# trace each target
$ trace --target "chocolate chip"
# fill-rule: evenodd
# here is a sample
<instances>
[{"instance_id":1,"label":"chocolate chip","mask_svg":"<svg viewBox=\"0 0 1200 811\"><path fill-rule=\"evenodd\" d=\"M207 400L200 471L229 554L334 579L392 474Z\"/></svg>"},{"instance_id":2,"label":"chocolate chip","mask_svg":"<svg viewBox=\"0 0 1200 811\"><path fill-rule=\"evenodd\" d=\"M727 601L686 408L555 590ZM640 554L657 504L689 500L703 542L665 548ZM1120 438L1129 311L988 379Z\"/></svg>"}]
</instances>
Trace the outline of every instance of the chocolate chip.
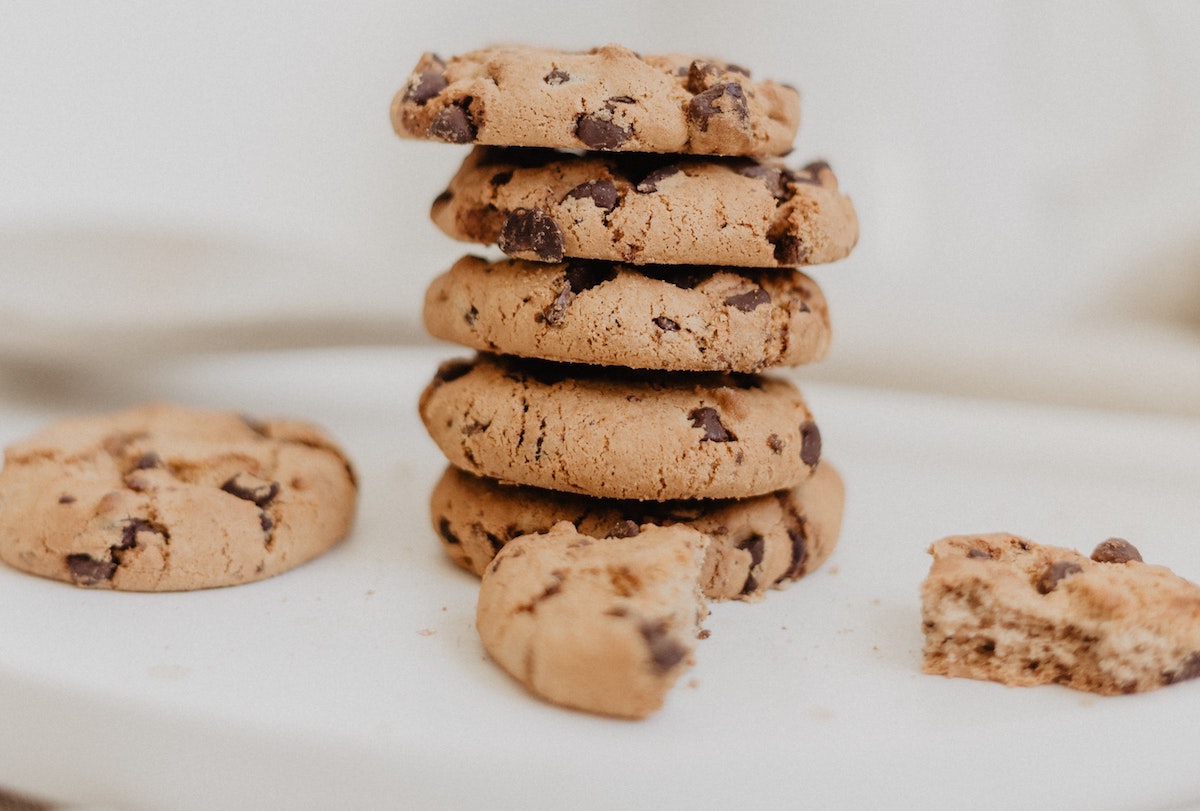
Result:
<instances>
[{"instance_id":1,"label":"chocolate chip","mask_svg":"<svg viewBox=\"0 0 1200 811\"><path fill-rule=\"evenodd\" d=\"M751 76L750 70L740 65L734 63L730 63L725 66L727 71L739 73L747 78Z\"/></svg>"},{"instance_id":2,"label":"chocolate chip","mask_svg":"<svg viewBox=\"0 0 1200 811\"><path fill-rule=\"evenodd\" d=\"M787 181L795 177L792 173L778 167L759 164L754 164L739 170L739 174L743 176L762 180L773 197L779 200L787 200L790 196Z\"/></svg>"},{"instance_id":3,"label":"chocolate chip","mask_svg":"<svg viewBox=\"0 0 1200 811\"><path fill-rule=\"evenodd\" d=\"M700 131L707 131L712 117L732 114L739 122L747 121L749 114L745 93L738 82L726 82L714 86L692 97L688 104L688 117L690 122L699 127Z\"/></svg>"},{"instance_id":4,"label":"chocolate chip","mask_svg":"<svg viewBox=\"0 0 1200 811\"><path fill-rule=\"evenodd\" d=\"M673 320L664 316L660 316L652 319L653 323L663 331L678 331L680 328L679 324Z\"/></svg>"},{"instance_id":5,"label":"chocolate chip","mask_svg":"<svg viewBox=\"0 0 1200 811\"><path fill-rule=\"evenodd\" d=\"M808 255L808 247L797 237L788 233L768 238L774 247L773 256L777 263L782 266L794 266L804 264Z\"/></svg>"},{"instance_id":6,"label":"chocolate chip","mask_svg":"<svg viewBox=\"0 0 1200 811\"><path fill-rule=\"evenodd\" d=\"M773 453L777 454L781 453L786 444L782 440L777 434L771 433L767 439L767 443Z\"/></svg>"},{"instance_id":7,"label":"chocolate chip","mask_svg":"<svg viewBox=\"0 0 1200 811\"><path fill-rule=\"evenodd\" d=\"M101 582L111 580L117 568L117 564L109 560L97 560L89 555L80 553L67 555L65 561L68 569L74 581L83 585L91 585Z\"/></svg>"},{"instance_id":8,"label":"chocolate chip","mask_svg":"<svg viewBox=\"0 0 1200 811\"><path fill-rule=\"evenodd\" d=\"M464 321L469 325L473 325L476 323L478 316L478 311L476 307L472 305L468 311L464 315Z\"/></svg>"},{"instance_id":9,"label":"chocolate chip","mask_svg":"<svg viewBox=\"0 0 1200 811\"><path fill-rule=\"evenodd\" d=\"M984 559L991 560L991 555L986 551L981 549L973 548L968 551L967 555L969 558Z\"/></svg>"},{"instance_id":10,"label":"chocolate chip","mask_svg":"<svg viewBox=\"0 0 1200 811\"><path fill-rule=\"evenodd\" d=\"M820 459L822 447L821 435L816 424L811 421L805 421L800 425L801 441L800 457L803 462L810 467L815 467Z\"/></svg>"},{"instance_id":11,"label":"chocolate chip","mask_svg":"<svg viewBox=\"0 0 1200 811\"><path fill-rule=\"evenodd\" d=\"M658 191L658 184L681 171L679 166L675 164L671 164L655 169L644 176L642 180L635 185L636 190L641 193L652 193Z\"/></svg>"},{"instance_id":12,"label":"chocolate chip","mask_svg":"<svg viewBox=\"0 0 1200 811\"><path fill-rule=\"evenodd\" d=\"M763 304L770 304L771 300L770 294L760 286L752 290L742 293L729 296L723 301L727 305L734 306L739 310L745 312L751 312L759 306Z\"/></svg>"},{"instance_id":13,"label":"chocolate chip","mask_svg":"<svg viewBox=\"0 0 1200 811\"><path fill-rule=\"evenodd\" d=\"M267 482L244 473L238 473L231 477L222 485L220 489L238 498L252 502L262 510L274 500L280 491L280 483L276 481ZM251 481L240 481L244 477L248 477Z\"/></svg>"},{"instance_id":14,"label":"chocolate chip","mask_svg":"<svg viewBox=\"0 0 1200 811\"><path fill-rule=\"evenodd\" d=\"M654 667L659 671L665 673L669 671L685 659L688 651L680 643L669 636L668 629L665 622L644 622L639 629L648 646Z\"/></svg>"},{"instance_id":15,"label":"chocolate chip","mask_svg":"<svg viewBox=\"0 0 1200 811\"><path fill-rule=\"evenodd\" d=\"M436 115L426 131L428 135L450 143L462 144L471 142L475 139L477 131L467 108L472 99L468 97L446 107Z\"/></svg>"},{"instance_id":16,"label":"chocolate chip","mask_svg":"<svg viewBox=\"0 0 1200 811\"><path fill-rule=\"evenodd\" d=\"M590 149L601 150L608 150L616 148L628 140L631 134L631 130L627 130L598 114L582 114L576 119L575 136Z\"/></svg>"},{"instance_id":17,"label":"chocolate chip","mask_svg":"<svg viewBox=\"0 0 1200 811\"><path fill-rule=\"evenodd\" d=\"M556 326L564 321L568 307L573 298L573 292L569 281L565 280L555 300L536 316L537 321L546 323L552 326Z\"/></svg>"},{"instance_id":18,"label":"chocolate chip","mask_svg":"<svg viewBox=\"0 0 1200 811\"><path fill-rule=\"evenodd\" d=\"M1142 562L1143 558L1135 546L1125 539L1113 537L1106 540L1097 545L1091 556L1092 561L1104 563L1126 563L1132 561Z\"/></svg>"},{"instance_id":19,"label":"chocolate chip","mask_svg":"<svg viewBox=\"0 0 1200 811\"><path fill-rule=\"evenodd\" d=\"M510 182L513 176L513 171L509 170L498 172L492 176L489 182L494 186L502 186Z\"/></svg>"},{"instance_id":20,"label":"chocolate chip","mask_svg":"<svg viewBox=\"0 0 1200 811\"><path fill-rule=\"evenodd\" d=\"M807 546L807 526L805 518L797 513L792 505L786 499L786 495L780 498L780 502L793 524L788 530L788 535L792 545L792 553L791 560L788 570L781 576L780 580L788 579L795 580L803 575L809 556Z\"/></svg>"},{"instance_id":21,"label":"chocolate chip","mask_svg":"<svg viewBox=\"0 0 1200 811\"><path fill-rule=\"evenodd\" d=\"M1072 561L1057 561L1046 568L1036 584L1037 591L1041 594L1047 594L1053 591L1061 581L1072 575L1082 571L1082 566Z\"/></svg>"},{"instance_id":22,"label":"chocolate chip","mask_svg":"<svg viewBox=\"0 0 1200 811\"><path fill-rule=\"evenodd\" d=\"M618 522L611 528L606 537L613 538L627 538L634 537L640 534L640 528L637 522L630 519L625 519Z\"/></svg>"},{"instance_id":23,"label":"chocolate chip","mask_svg":"<svg viewBox=\"0 0 1200 811\"><path fill-rule=\"evenodd\" d=\"M687 75L686 88L690 93L699 94L709 89L721 74L721 70L713 63L701 60L694 60L687 69Z\"/></svg>"},{"instance_id":24,"label":"chocolate chip","mask_svg":"<svg viewBox=\"0 0 1200 811\"><path fill-rule=\"evenodd\" d=\"M1183 660L1177 670L1167 673L1164 680L1166 684L1171 684L1196 678L1200 678L1200 650L1191 654Z\"/></svg>"},{"instance_id":25,"label":"chocolate chip","mask_svg":"<svg viewBox=\"0 0 1200 811\"><path fill-rule=\"evenodd\" d=\"M751 571L761 563L764 556L764 549L765 545L763 537L756 534L738 544L738 549L749 551L751 558L750 565L746 580L740 594L748 594L758 589L758 582Z\"/></svg>"},{"instance_id":26,"label":"chocolate chip","mask_svg":"<svg viewBox=\"0 0 1200 811\"><path fill-rule=\"evenodd\" d=\"M133 470L141 470L159 467L163 464L162 460L157 453L152 451L143 454L137 461L134 466Z\"/></svg>"},{"instance_id":27,"label":"chocolate chip","mask_svg":"<svg viewBox=\"0 0 1200 811\"><path fill-rule=\"evenodd\" d=\"M451 359L440 364L435 375L433 382L435 385L439 385L450 382L462 377L467 374L475 367L472 361L461 359Z\"/></svg>"},{"instance_id":28,"label":"chocolate chip","mask_svg":"<svg viewBox=\"0 0 1200 811\"><path fill-rule=\"evenodd\" d=\"M60 504L71 504L76 502L76 497L70 494L64 494L59 497L58 502Z\"/></svg>"},{"instance_id":29,"label":"chocolate chip","mask_svg":"<svg viewBox=\"0 0 1200 811\"><path fill-rule=\"evenodd\" d=\"M481 532L487 539L494 552L498 552L505 546L507 539L499 536L487 530L480 524L477 523L472 526L476 531Z\"/></svg>"},{"instance_id":30,"label":"chocolate chip","mask_svg":"<svg viewBox=\"0 0 1200 811\"><path fill-rule=\"evenodd\" d=\"M461 433L465 436L472 436L485 431L490 427L490 423L481 423L473 421L472 422L465 424L461 430Z\"/></svg>"},{"instance_id":31,"label":"chocolate chip","mask_svg":"<svg viewBox=\"0 0 1200 811\"><path fill-rule=\"evenodd\" d=\"M510 255L520 253L531 252L542 261L557 262L562 260L564 250L563 235L558 225L550 215L538 208L517 208L507 216L502 226L498 241L500 249Z\"/></svg>"},{"instance_id":32,"label":"chocolate chip","mask_svg":"<svg viewBox=\"0 0 1200 811\"><path fill-rule=\"evenodd\" d=\"M110 552L117 552L137 547L137 534L143 532L150 532L159 534L166 537L166 533L160 528L145 519L139 518L129 518L122 528L121 541L110 548Z\"/></svg>"},{"instance_id":33,"label":"chocolate chip","mask_svg":"<svg viewBox=\"0 0 1200 811\"><path fill-rule=\"evenodd\" d=\"M420 105L424 105L427 101L440 93L448 84L444 74L438 71L425 71L418 76L416 81L411 83L406 93L406 99L413 101Z\"/></svg>"},{"instance_id":34,"label":"chocolate chip","mask_svg":"<svg viewBox=\"0 0 1200 811\"><path fill-rule=\"evenodd\" d=\"M704 429L704 435L700 441L728 442L736 441L736 437L721 424L718 412L713 407L700 407L690 412L688 416L692 421L692 427Z\"/></svg>"},{"instance_id":35,"label":"chocolate chip","mask_svg":"<svg viewBox=\"0 0 1200 811\"><path fill-rule=\"evenodd\" d=\"M260 526L267 537L265 538L269 541L273 532L273 529L275 524L274 519L269 513L262 511L260 514Z\"/></svg>"},{"instance_id":36,"label":"chocolate chip","mask_svg":"<svg viewBox=\"0 0 1200 811\"><path fill-rule=\"evenodd\" d=\"M570 76L567 72L557 68L554 68L542 78L546 84L554 86L560 85L570 80Z\"/></svg>"},{"instance_id":37,"label":"chocolate chip","mask_svg":"<svg viewBox=\"0 0 1200 811\"><path fill-rule=\"evenodd\" d=\"M831 171L830 165L824 161L815 161L804 166L800 171L804 174L792 174L791 178L794 182L812 185L821 185L820 174L826 171Z\"/></svg>"},{"instance_id":38,"label":"chocolate chip","mask_svg":"<svg viewBox=\"0 0 1200 811\"><path fill-rule=\"evenodd\" d=\"M590 180L578 185L569 192L567 196L571 198L582 199L590 198L595 205L607 212L611 212L617 205L619 201L619 196L615 184L610 180Z\"/></svg>"}]
</instances>

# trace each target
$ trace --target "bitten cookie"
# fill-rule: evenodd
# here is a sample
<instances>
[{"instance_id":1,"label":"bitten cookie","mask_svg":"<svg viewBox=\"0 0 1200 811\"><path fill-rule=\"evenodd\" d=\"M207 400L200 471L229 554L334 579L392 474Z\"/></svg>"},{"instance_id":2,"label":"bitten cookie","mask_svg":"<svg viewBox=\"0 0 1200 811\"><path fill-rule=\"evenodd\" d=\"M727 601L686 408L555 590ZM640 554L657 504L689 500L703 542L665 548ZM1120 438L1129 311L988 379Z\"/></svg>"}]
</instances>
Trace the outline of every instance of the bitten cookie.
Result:
<instances>
[{"instance_id":1,"label":"bitten cookie","mask_svg":"<svg viewBox=\"0 0 1200 811\"><path fill-rule=\"evenodd\" d=\"M233 414L155 403L117 413L66 420L6 449L0 477L0 558L17 569L81 586L134 591L188 590L245 583L281 573L317 556L346 535L352 523L356 501L356 478L344 454L322 430L303 422L280 419L255 421Z\"/></svg>"},{"instance_id":2,"label":"bitten cookie","mask_svg":"<svg viewBox=\"0 0 1200 811\"><path fill-rule=\"evenodd\" d=\"M445 60L429 53L423 55L402 90L394 98L391 110L392 124L398 135L460 143L652 152L739 155L781 155L790 151L800 119L799 94L794 88L771 81L751 81L748 70L716 60L674 54L641 56L615 44L581 53L530 47L488 48Z\"/></svg>"},{"instance_id":3,"label":"bitten cookie","mask_svg":"<svg viewBox=\"0 0 1200 811\"><path fill-rule=\"evenodd\" d=\"M430 216L442 231L457 240L498 245L508 256L554 263L566 257L600 259L637 264L691 264L754 267L788 267L832 262L847 257L858 239L858 221L851 201L839 192L837 177L822 161L794 171L778 161L682 157L674 155L574 154L550 150L477 147L467 156L448 188L434 202Z\"/></svg>"},{"instance_id":4,"label":"bitten cookie","mask_svg":"<svg viewBox=\"0 0 1200 811\"><path fill-rule=\"evenodd\" d=\"M701 621L708 611L697 584L707 539L687 527L646 527L636 536L605 542L577 533L569 523L562 522L544 534L517 537L496 556L483 575L478 596L476 623L484 647L495 661L534 694L557 704L606 715L641 719L658 709L677 678L691 663Z\"/></svg>"},{"instance_id":5,"label":"bitten cookie","mask_svg":"<svg viewBox=\"0 0 1200 811\"><path fill-rule=\"evenodd\" d=\"M1131 693L1149 690L1200 676L1200 587L1159 566L1144 564L1138 551L1126 541L1112 538L1100 544L1089 558L1063 547L1041 546L1010 534L950 537L932 544L933 564L921 590L925 639L923 669L928 673L992 680L1018 686L1054 683L1101 694Z\"/></svg>"},{"instance_id":6,"label":"bitten cookie","mask_svg":"<svg viewBox=\"0 0 1200 811\"><path fill-rule=\"evenodd\" d=\"M700 577L703 593L710 599L760 600L770 588L783 588L817 568L829 557L838 539L843 512L844 488L840 475L827 461L821 462L810 479L792 489L740 500L650 502L606 500L516 485L504 485L449 467L435 486L431 498L432 523L447 555L462 568L481 576L497 552L516 536L546 532L558 522L567 521L581 534L596 538L623 538L638 534L641 525L687 525L711 539Z\"/></svg>"},{"instance_id":7,"label":"bitten cookie","mask_svg":"<svg viewBox=\"0 0 1200 811\"><path fill-rule=\"evenodd\" d=\"M625 370L613 375L602 367L550 363L481 354L473 360L446 361L420 397L419 410L428 432L452 464L466 471L504 481L607 498L631 499L726 498L755 496L793 487L809 477L820 459L820 434L797 388L786 380L765 376L676 373L670 376Z\"/></svg>"},{"instance_id":8,"label":"bitten cookie","mask_svg":"<svg viewBox=\"0 0 1200 811\"><path fill-rule=\"evenodd\" d=\"M817 361L825 355L830 342L829 314L824 296L814 281L796 270L661 267L621 265L583 259L551 264L512 259L493 263L467 255L431 283L425 295L424 319L427 330L434 336L475 349L549 360L663 370L757 372L776 366L792 366Z\"/></svg>"}]
</instances>

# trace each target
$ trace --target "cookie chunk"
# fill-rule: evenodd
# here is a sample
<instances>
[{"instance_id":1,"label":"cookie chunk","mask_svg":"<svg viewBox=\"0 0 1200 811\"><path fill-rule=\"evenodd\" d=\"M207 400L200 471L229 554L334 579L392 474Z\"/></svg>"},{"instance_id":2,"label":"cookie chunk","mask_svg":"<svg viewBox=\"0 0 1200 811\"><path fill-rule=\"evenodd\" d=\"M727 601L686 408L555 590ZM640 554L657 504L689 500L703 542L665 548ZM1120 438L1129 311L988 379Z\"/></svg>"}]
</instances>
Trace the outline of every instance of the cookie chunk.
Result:
<instances>
[{"instance_id":1,"label":"cookie chunk","mask_svg":"<svg viewBox=\"0 0 1200 811\"><path fill-rule=\"evenodd\" d=\"M473 360L447 361L420 397L419 410L428 432L452 464L466 471L504 481L607 498L665 500L683 498L731 498L755 496L793 487L809 477L820 459L820 434L798 389L788 381L767 376L678 373L671 375L517 359L481 354Z\"/></svg>"},{"instance_id":2,"label":"cookie chunk","mask_svg":"<svg viewBox=\"0 0 1200 811\"><path fill-rule=\"evenodd\" d=\"M498 245L508 256L553 263L566 257L599 259L638 264L691 264L754 267L789 267L832 262L846 257L857 242L858 224L852 202L839 192L836 176L823 161L793 171L778 161L621 154L572 154L550 150L477 147L468 155L447 188L433 203L431 216L441 230L457 240Z\"/></svg>"},{"instance_id":3,"label":"cookie chunk","mask_svg":"<svg viewBox=\"0 0 1200 811\"><path fill-rule=\"evenodd\" d=\"M493 263L474 256L463 257L426 289L424 322L431 335L478 350L558 361L664 370L756 372L775 366L792 366L817 361L825 355L830 342L830 322L825 298L814 280L793 269L737 269L733 268L634 266L587 260L550 264L511 259Z\"/></svg>"},{"instance_id":4,"label":"cookie chunk","mask_svg":"<svg viewBox=\"0 0 1200 811\"><path fill-rule=\"evenodd\" d=\"M543 534L521 536L508 544L488 566L481 580L475 622L483 645L494 661L537 696L558 704L600 714L633 718L645 717L660 708L669 689L691 663L701 621L708 611L697 585L707 540L700 533L682 526L645 528L635 536L603 542L578 532L564 521Z\"/></svg>"},{"instance_id":5,"label":"cookie chunk","mask_svg":"<svg viewBox=\"0 0 1200 811\"><path fill-rule=\"evenodd\" d=\"M0 558L17 569L81 586L134 591L173 591L233 585L263 579L294 567L320 554L346 535L352 523L356 501L356 478L345 455L322 430L307 423L283 419L251 420L238 415L156 403L111 414L66 420L6 449L0 477Z\"/></svg>"},{"instance_id":6,"label":"cookie chunk","mask_svg":"<svg viewBox=\"0 0 1200 811\"><path fill-rule=\"evenodd\" d=\"M921 590L925 640L923 669L928 673L984 679L1020 686L1054 683L1101 694L1131 693L1149 690L1200 676L1200 587L1159 566L1145 564L1129 542L1113 538L1099 545L1089 558L1065 548L1038 545L1029 540L1006 534L948 537L932 545L933 564Z\"/></svg>"},{"instance_id":7,"label":"cookie chunk","mask_svg":"<svg viewBox=\"0 0 1200 811\"><path fill-rule=\"evenodd\" d=\"M710 600L759 600L772 588L783 588L820 566L832 552L839 536L845 491L841 478L828 461L821 462L810 479L792 489L746 499L659 502L607 500L516 485L504 485L449 467L435 486L431 498L431 516L435 530L448 556L462 568L481 576L497 552L516 536L546 532L558 522L567 521L580 533L595 538L621 538L638 534L641 525L686 525L710 538L700 578L702 590Z\"/></svg>"},{"instance_id":8,"label":"cookie chunk","mask_svg":"<svg viewBox=\"0 0 1200 811\"><path fill-rule=\"evenodd\" d=\"M580 53L531 47L501 47L478 50L445 60L426 52L391 105L391 121L398 135L457 143L598 150L735 155L781 155L790 151L800 119L799 94L794 88L771 81L752 81L747 69L713 59L671 54L642 56L615 44Z\"/></svg>"}]
</instances>

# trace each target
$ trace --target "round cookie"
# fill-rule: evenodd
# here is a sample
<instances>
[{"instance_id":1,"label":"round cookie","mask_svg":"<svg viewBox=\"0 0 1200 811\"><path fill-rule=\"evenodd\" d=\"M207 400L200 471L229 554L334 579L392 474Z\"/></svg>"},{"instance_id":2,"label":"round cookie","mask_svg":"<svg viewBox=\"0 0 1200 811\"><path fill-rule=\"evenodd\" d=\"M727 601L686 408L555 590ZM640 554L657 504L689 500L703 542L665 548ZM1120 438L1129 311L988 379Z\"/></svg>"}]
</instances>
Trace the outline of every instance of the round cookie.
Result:
<instances>
[{"instance_id":1,"label":"round cookie","mask_svg":"<svg viewBox=\"0 0 1200 811\"><path fill-rule=\"evenodd\" d=\"M743 498L793 487L810 476L820 457L820 434L800 393L790 381L767 376L678 373L664 374L518 359L482 354L471 360L446 361L420 397L419 410L428 432L453 465L469 472L509 482L600 497L659 501L682 498Z\"/></svg>"},{"instance_id":2,"label":"round cookie","mask_svg":"<svg viewBox=\"0 0 1200 811\"><path fill-rule=\"evenodd\" d=\"M768 269L640 267L579 259L555 264L510 259L492 263L475 256L465 256L427 287L424 308L424 323L431 335L479 350L558 361L684 371L726 371L752 373L774 366L791 366L817 361L825 355L830 342L829 314L825 298L815 282L795 269Z\"/></svg>"},{"instance_id":3,"label":"round cookie","mask_svg":"<svg viewBox=\"0 0 1200 811\"><path fill-rule=\"evenodd\" d=\"M599 259L637 264L690 264L753 267L789 267L833 262L849 255L858 238L858 222L851 200L839 192L837 178L826 163L816 162L794 171L779 161L601 153L576 154L537 149L475 147L432 207L431 218L445 234L461 241L495 244L512 257L555 263L566 257Z\"/></svg>"},{"instance_id":4,"label":"round cookie","mask_svg":"<svg viewBox=\"0 0 1200 811\"><path fill-rule=\"evenodd\" d=\"M356 480L346 456L321 429L307 423L283 419L253 421L234 414L155 403L115 413L66 420L6 449L0 477L0 559L20 570L82 586L133 591L172 591L234 585L271 577L317 556L346 535L352 523L356 504Z\"/></svg>"},{"instance_id":5,"label":"round cookie","mask_svg":"<svg viewBox=\"0 0 1200 811\"><path fill-rule=\"evenodd\" d=\"M577 533L570 523L562 522L545 533L516 538L497 555L482 575L475 619L481 641L493 660L534 694L558 704L595 713L630 718L643 718L661 707L666 693L691 662L706 607L697 583L707 541L700 533L682 526L665 527L647 526L636 536L604 542Z\"/></svg>"},{"instance_id":6,"label":"round cookie","mask_svg":"<svg viewBox=\"0 0 1200 811\"><path fill-rule=\"evenodd\" d=\"M606 500L516 485L505 485L448 467L431 492L431 521L447 555L460 567L481 576L497 552L516 536L545 532L560 521L568 521L581 534L596 538L619 538L637 534L640 525L686 525L706 535L710 540L700 578L701 589L709 599L760 600L770 588L783 588L822 565L836 546L843 512L844 486L840 476L827 460L822 462L809 480L791 489L753 498L732 500L655 502Z\"/></svg>"},{"instance_id":7,"label":"round cookie","mask_svg":"<svg viewBox=\"0 0 1200 811\"><path fill-rule=\"evenodd\" d=\"M737 155L782 155L790 151L800 120L799 94L794 88L771 81L751 81L748 70L716 60L673 54L642 56L615 44L580 53L523 46L482 49L444 60L431 53L424 54L391 106L391 121L398 135L460 143L652 152Z\"/></svg>"}]
</instances>

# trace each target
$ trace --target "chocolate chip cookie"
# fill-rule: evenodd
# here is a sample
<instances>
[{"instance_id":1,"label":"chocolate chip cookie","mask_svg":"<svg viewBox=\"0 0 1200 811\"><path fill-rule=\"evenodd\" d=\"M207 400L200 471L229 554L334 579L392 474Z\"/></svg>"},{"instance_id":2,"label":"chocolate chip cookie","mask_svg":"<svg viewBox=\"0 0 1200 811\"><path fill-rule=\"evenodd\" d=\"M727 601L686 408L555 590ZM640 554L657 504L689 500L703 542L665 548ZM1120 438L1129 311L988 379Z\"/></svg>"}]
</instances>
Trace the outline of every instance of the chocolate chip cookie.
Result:
<instances>
[{"instance_id":1,"label":"chocolate chip cookie","mask_svg":"<svg viewBox=\"0 0 1200 811\"><path fill-rule=\"evenodd\" d=\"M475 623L486 651L505 670L535 694L557 704L606 715L641 719L660 708L669 689L691 663L706 605L697 585L707 538L690 528L648 526L634 536L605 542L577 533L571 524L563 521L542 534L521 536L506 545L482 574Z\"/></svg>"},{"instance_id":2,"label":"chocolate chip cookie","mask_svg":"<svg viewBox=\"0 0 1200 811\"><path fill-rule=\"evenodd\" d=\"M347 534L355 512L356 480L346 456L322 430L308 423L285 419L253 420L234 414L155 403L116 413L68 419L6 449L0 477L0 559L19 570L85 587L138 591L188 590L246 583L284 572L322 553Z\"/></svg>"},{"instance_id":3,"label":"chocolate chip cookie","mask_svg":"<svg viewBox=\"0 0 1200 811\"><path fill-rule=\"evenodd\" d=\"M1089 558L1067 548L1041 545L1009 534L946 537L932 545L933 564L921 590L925 640L923 668L927 673L991 680L1020 686L1054 683L1101 694L1142 692L1200 676L1200 588L1162 566L1145 564L1134 545L1116 537L1100 543Z\"/></svg>"},{"instance_id":4,"label":"chocolate chip cookie","mask_svg":"<svg viewBox=\"0 0 1200 811\"><path fill-rule=\"evenodd\" d=\"M850 199L840 193L836 176L824 161L793 169L776 160L700 158L673 155L575 154L551 150L477 147L468 155L447 188L434 202L430 216L443 232L457 240L498 245L508 256L555 263L566 257L599 259L637 264L690 264L750 267L790 267L832 262L847 257L857 242L858 220Z\"/></svg>"},{"instance_id":5,"label":"chocolate chip cookie","mask_svg":"<svg viewBox=\"0 0 1200 811\"><path fill-rule=\"evenodd\" d=\"M671 54L643 56L616 44L581 53L522 46L481 49L445 60L431 53L424 54L392 104L391 121L398 135L457 143L649 152L736 155L783 155L790 150L800 119L799 94L794 88L771 81L752 81L746 68L712 59Z\"/></svg>"},{"instance_id":6,"label":"chocolate chip cookie","mask_svg":"<svg viewBox=\"0 0 1200 811\"><path fill-rule=\"evenodd\" d=\"M841 477L828 461L821 462L810 479L791 489L747 499L685 500L662 502L608 500L517 485L505 485L448 467L431 495L431 517L446 554L462 568L481 576L497 552L515 536L544 532L562 520L571 523L579 533L596 538L620 538L638 534L640 526L682 524L697 530L710 539L700 580L705 597L716 600L759 600L772 588L783 588L817 568L827 559L837 543L842 517L844 489Z\"/></svg>"},{"instance_id":7,"label":"chocolate chip cookie","mask_svg":"<svg viewBox=\"0 0 1200 811\"><path fill-rule=\"evenodd\" d=\"M680 371L726 371L751 373L778 366L792 366L817 361L825 355L831 338L828 308L822 292L813 280L794 269L689 268L627 265L578 259L554 264L514 260L492 262L473 256L463 257L428 287L424 307L424 322L430 334L474 349L558 361Z\"/></svg>"},{"instance_id":8,"label":"chocolate chip cookie","mask_svg":"<svg viewBox=\"0 0 1200 811\"><path fill-rule=\"evenodd\" d=\"M451 463L463 470L504 481L607 498L650 500L750 497L793 487L809 477L820 459L821 436L800 393L790 381L763 375L611 372L602 367L514 359L480 353L474 360L446 361L420 397L419 410L427 430Z\"/></svg>"}]
</instances>

